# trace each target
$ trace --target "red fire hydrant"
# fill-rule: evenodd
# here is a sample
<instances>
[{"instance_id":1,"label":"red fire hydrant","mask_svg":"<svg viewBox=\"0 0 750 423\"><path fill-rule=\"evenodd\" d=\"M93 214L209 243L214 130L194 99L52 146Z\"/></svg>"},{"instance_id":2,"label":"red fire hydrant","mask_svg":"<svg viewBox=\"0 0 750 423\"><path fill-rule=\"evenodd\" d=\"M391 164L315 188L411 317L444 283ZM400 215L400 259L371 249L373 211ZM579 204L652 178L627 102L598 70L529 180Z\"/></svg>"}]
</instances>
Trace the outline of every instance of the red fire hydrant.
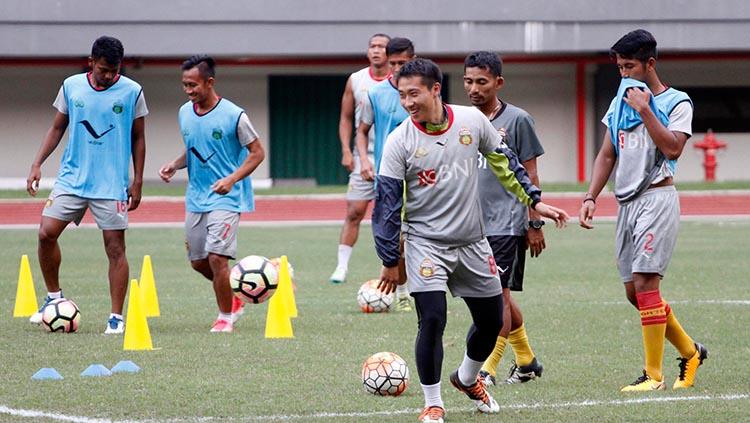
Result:
<instances>
[{"instance_id":1,"label":"red fire hydrant","mask_svg":"<svg viewBox=\"0 0 750 423\"><path fill-rule=\"evenodd\" d=\"M727 143L717 139L714 135L712 129L708 129L705 138L701 141L694 144L694 148L702 149L704 153L704 161L703 163L705 171L705 180L708 182L715 182L716 170L717 165L716 154L717 150L726 148Z\"/></svg>"}]
</instances>

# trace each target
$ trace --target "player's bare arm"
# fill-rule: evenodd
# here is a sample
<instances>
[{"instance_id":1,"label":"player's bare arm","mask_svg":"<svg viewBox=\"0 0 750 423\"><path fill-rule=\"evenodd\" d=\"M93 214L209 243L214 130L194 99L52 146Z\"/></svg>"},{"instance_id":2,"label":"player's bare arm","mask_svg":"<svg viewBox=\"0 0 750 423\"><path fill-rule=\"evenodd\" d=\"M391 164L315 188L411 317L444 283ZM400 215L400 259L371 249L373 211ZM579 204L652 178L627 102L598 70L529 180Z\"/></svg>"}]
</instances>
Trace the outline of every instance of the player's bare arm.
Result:
<instances>
[{"instance_id":1,"label":"player's bare arm","mask_svg":"<svg viewBox=\"0 0 750 423\"><path fill-rule=\"evenodd\" d=\"M353 128L354 112L354 95L352 89L352 85L351 78L349 78L345 87L341 103L341 109L339 125L339 136L341 145L342 155L341 163L344 168L351 172L353 168L353 157L350 145Z\"/></svg>"},{"instance_id":2,"label":"player's bare arm","mask_svg":"<svg viewBox=\"0 0 750 423\"><path fill-rule=\"evenodd\" d=\"M364 180L370 181L374 180L374 171L372 163L369 161L368 152L368 145L369 143L368 134L373 125L361 122L357 128L356 139L356 148L358 152L361 168L360 172L361 176Z\"/></svg>"},{"instance_id":3,"label":"player's bare arm","mask_svg":"<svg viewBox=\"0 0 750 423\"><path fill-rule=\"evenodd\" d=\"M134 210L139 206L142 196L143 174L144 168L146 147L145 142L145 117L140 117L134 120L132 130L132 155L134 170L134 177L132 182L128 189L128 211Z\"/></svg>"},{"instance_id":4,"label":"player's bare arm","mask_svg":"<svg viewBox=\"0 0 750 423\"><path fill-rule=\"evenodd\" d=\"M187 165L186 159L187 155L186 150L182 150L184 151L178 157L171 161L163 165L159 170L159 175L164 182L169 183L177 170L184 169Z\"/></svg>"},{"instance_id":5,"label":"player's bare arm","mask_svg":"<svg viewBox=\"0 0 750 423\"><path fill-rule=\"evenodd\" d=\"M32 196L36 196L39 186L39 182L41 178L41 167L44 162L49 156L58 146L67 128L69 121L68 115L58 112L56 112L53 122L46 134L32 164L27 181L27 192Z\"/></svg>"},{"instance_id":6,"label":"player's bare arm","mask_svg":"<svg viewBox=\"0 0 750 423\"><path fill-rule=\"evenodd\" d=\"M550 205L544 203L540 201L534 205L533 209L543 217L545 217L554 221L557 228L561 228L565 227L567 222L569 219L569 215L563 209Z\"/></svg>"},{"instance_id":7,"label":"player's bare arm","mask_svg":"<svg viewBox=\"0 0 750 423\"><path fill-rule=\"evenodd\" d=\"M650 108L649 103L652 93L647 90L629 89L625 96L624 100L627 104L639 113L650 136L660 151L670 160L675 160L679 158L688 139L687 135L681 132L673 131L668 130L659 120Z\"/></svg>"},{"instance_id":8,"label":"player's bare arm","mask_svg":"<svg viewBox=\"0 0 750 423\"><path fill-rule=\"evenodd\" d=\"M240 166L231 174L226 177L219 180L212 185L211 189L215 192L223 195L229 193L236 182L241 180L250 175L259 165L265 158L265 152L259 139L257 139L246 146L249 152L248 155Z\"/></svg>"},{"instance_id":9,"label":"player's bare arm","mask_svg":"<svg viewBox=\"0 0 750 423\"><path fill-rule=\"evenodd\" d=\"M611 139L610 132L606 130L602 145L594 163L591 181L587 193L584 198L579 213L579 222L580 226L586 229L593 229L592 221L596 208L596 199L606 184L615 165L617 158Z\"/></svg>"},{"instance_id":10,"label":"player's bare arm","mask_svg":"<svg viewBox=\"0 0 750 423\"><path fill-rule=\"evenodd\" d=\"M399 270L399 266L387 267L383 266L381 273L380 283L378 285L378 289L386 295L396 291L396 287L406 282L406 280L401 279Z\"/></svg>"},{"instance_id":11,"label":"player's bare arm","mask_svg":"<svg viewBox=\"0 0 750 423\"><path fill-rule=\"evenodd\" d=\"M531 257L538 257L546 247L546 245L543 231L541 228L535 229L530 227L527 232L526 236L527 240L527 244L530 251ZM537 168L537 159L535 157L522 163L528 174L531 181L535 186L539 187L539 180ZM528 209L529 220L540 220L540 214L531 208Z\"/></svg>"}]
</instances>

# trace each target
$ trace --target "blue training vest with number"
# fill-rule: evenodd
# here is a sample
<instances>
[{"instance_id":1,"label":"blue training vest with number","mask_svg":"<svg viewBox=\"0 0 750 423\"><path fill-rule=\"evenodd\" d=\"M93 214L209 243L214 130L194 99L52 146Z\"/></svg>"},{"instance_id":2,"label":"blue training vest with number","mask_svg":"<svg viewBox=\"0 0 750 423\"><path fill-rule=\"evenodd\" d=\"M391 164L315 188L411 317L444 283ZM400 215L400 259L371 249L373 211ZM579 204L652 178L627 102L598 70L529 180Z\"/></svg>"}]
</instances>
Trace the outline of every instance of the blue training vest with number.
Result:
<instances>
[{"instance_id":1,"label":"blue training vest with number","mask_svg":"<svg viewBox=\"0 0 750 423\"><path fill-rule=\"evenodd\" d=\"M63 82L64 95L68 110L69 124L69 139L61 160L61 164L56 181L56 186L68 193L84 198L95 199L127 200L131 154L132 130L137 100L142 91L141 85L122 75L113 85L103 90L96 90L89 84L87 73L72 75Z\"/></svg>"},{"instance_id":2,"label":"blue training vest with number","mask_svg":"<svg viewBox=\"0 0 750 423\"><path fill-rule=\"evenodd\" d=\"M189 180L186 193L186 210L190 212L203 213L215 210L223 210L235 212L248 212L254 210L254 202L250 175L237 182L229 193L222 195L213 191L211 187L215 182L231 174L241 165L248 155L247 147L240 144L237 132L238 123L243 110L228 100L222 98L212 110L202 116L195 113L192 102L185 103L179 110L179 123L185 145Z\"/></svg>"}]
</instances>

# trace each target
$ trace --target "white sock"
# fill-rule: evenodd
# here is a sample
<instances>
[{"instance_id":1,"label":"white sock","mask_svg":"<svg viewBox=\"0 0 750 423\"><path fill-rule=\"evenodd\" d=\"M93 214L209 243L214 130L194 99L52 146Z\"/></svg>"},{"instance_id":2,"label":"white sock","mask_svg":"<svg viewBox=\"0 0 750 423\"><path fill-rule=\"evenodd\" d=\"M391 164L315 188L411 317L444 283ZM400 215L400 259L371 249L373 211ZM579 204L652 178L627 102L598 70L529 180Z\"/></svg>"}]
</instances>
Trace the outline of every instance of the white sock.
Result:
<instances>
[{"instance_id":1,"label":"white sock","mask_svg":"<svg viewBox=\"0 0 750 423\"><path fill-rule=\"evenodd\" d=\"M55 299L63 298L62 291L60 290L61 291L53 292L48 292L48 297Z\"/></svg>"},{"instance_id":2,"label":"white sock","mask_svg":"<svg viewBox=\"0 0 750 423\"><path fill-rule=\"evenodd\" d=\"M348 270L348 263L352 253L354 247L343 244L339 244L338 249L338 260L337 269Z\"/></svg>"},{"instance_id":3,"label":"white sock","mask_svg":"<svg viewBox=\"0 0 750 423\"><path fill-rule=\"evenodd\" d=\"M458 376L460 381L464 386L468 386L472 385L477 382L477 377L480 370L483 364L483 361L476 361L469 358L465 352L464 358L461 364L458 369Z\"/></svg>"},{"instance_id":4,"label":"white sock","mask_svg":"<svg viewBox=\"0 0 750 423\"><path fill-rule=\"evenodd\" d=\"M407 288L407 284L401 284L403 285L398 285L396 289L396 297L399 299L403 298L407 298L409 297L409 293Z\"/></svg>"},{"instance_id":5,"label":"white sock","mask_svg":"<svg viewBox=\"0 0 750 423\"><path fill-rule=\"evenodd\" d=\"M432 385L427 385L421 384L425 399L425 407L438 406L444 409L444 404L442 400L441 393L441 383L439 382Z\"/></svg>"},{"instance_id":6,"label":"white sock","mask_svg":"<svg viewBox=\"0 0 750 423\"><path fill-rule=\"evenodd\" d=\"M112 319L112 318L116 318L120 320L123 320L123 316L121 314L111 313L110 314L109 318Z\"/></svg>"},{"instance_id":7,"label":"white sock","mask_svg":"<svg viewBox=\"0 0 750 423\"><path fill-rule=\"evenodd\" d=\"M224 313L220 312L218 315L217 319L219 320L223 320L227 322L231 322L231 313Z\"/></svg>"}]
</instances>

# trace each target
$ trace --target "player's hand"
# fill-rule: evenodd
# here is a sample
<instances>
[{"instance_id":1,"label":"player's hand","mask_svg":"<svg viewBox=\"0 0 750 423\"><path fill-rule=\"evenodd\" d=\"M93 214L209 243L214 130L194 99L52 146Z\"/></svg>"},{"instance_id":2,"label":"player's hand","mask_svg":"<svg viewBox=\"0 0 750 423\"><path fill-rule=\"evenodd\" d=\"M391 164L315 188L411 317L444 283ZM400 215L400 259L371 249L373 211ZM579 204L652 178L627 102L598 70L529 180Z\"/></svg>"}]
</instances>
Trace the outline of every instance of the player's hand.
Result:
<instances>
[{"instance_id":1,"label":"player's hand","mask_svg":"<svg viewBox=\"0 0 750 423\"><path fill-rule=\"evenodd\" d=\"M651 96L651 92L647 89L629 88L626 93L623 100L631 107L635 110L640 113L645 110L649 108L649 103Z\"/></svg>"},{"instance_id":2,"label":"player's hand","mask_svg":"<svg viewBox=\"0 0 750 423\"><path fill-rule=\"evenodd\" d=\"M128 189L128 211L135 210L139 205L141 201L142 195L142 184L133 182Z\"/></svg>"},{"instance_id":3,"label":"player's hand","mask_svg":"<svg viewBox=\"0 0 750 423\"><path fill-rule=\"evenodd\" d=\"M169 162L161 167L159 170L159 175L164 182L169 183L171 179L175 174L177 170L173 162Z\"/></svg>"},{"instance_id":4,"label":"player's hand","mask_svg":"<svg viewBox=\"0 0 750 423\"><path fill-rule=\"evenodd\" d=\"M389 294L396 291L396 286L403 284L400 277L399 265L391 267L383 267L381 272L380 283L378 284L378 288L381 292L385 294Z\"/></svg>"},{"instance_id":5,"label":"player's hand","mask_svg":"<svg viewBox=\"0 0 750 423\"><path fill-rule=\"evenodd\" d=\"M30 172L27 179L27 186L26 188L28 193L33 197L35 197L38 191L39 187L39 183L41 176L41 170L40 166L32 165Z\"/></svg>"},{"instance_id":6,"label":"player's hand","mask_svg":"<svg viewBox=\"0 0 750 423\"><path fill-rule=\"evenodd\" d=\"M596 206L595 201L584 201L581 206L579 213L579 222L580 226L586 229L593 229L592 221L596 210Z\"/></svg>"},{"instance_id":7,"label":"player's hand","mask_svg":"<svg viewBox=\"0 0 750 423\"><path fill-rule=\"evenodd\" d=\"M540 229L529 228L526 234L527 246L530 251L531 257L538 257L541 253L546 247L546 245L543 231L540 227Z\"/></svg>"},{"instance_id":8,"label":"player's hand","mask_svg":"<svg viewBox=\"0 0 750 423\"><path fill-rule=\"evenodd\" d=\"M230 192L234 184L234 182L228 176L217 181L212 185L211 189L215 192L219 194L224 195Z\"/></svg>"},{"instance_id":9,"label":"player's hand","mask_svg":"<svg viewBox=\"0 0 750 423\"><path fill-rule=\"evenodd\" d=\"M534 210L544 217L551 219L554 221L557 228L562 228L566 226L566 223L570 216L563 210L559 208L546 204L542 202L538 202L535 207Z\"/></svg>"},{"instance_id":10,"label":"player's hand","mask_svg":"<svg viewBox=\"0 0 750 423\"><path fill-rule=\"evenodd\" d=\"M373 167L371 163L367 157L362 157L364 158L360 158L360 162L361 166L360 174L363 179L367 181L373 181L375 177Z\"/></svg>"},{"instance_id":11,"label":"player's hand","mask_svg":"<svg viewBox=\"0 0 750 423\"><path fill-rule=\"evenodd\" d=\"M352 171L354 167L354 163L353 156L351 151L344 151L342 154L341 164L348 172Z\"/></svg>"}]
</instances>

